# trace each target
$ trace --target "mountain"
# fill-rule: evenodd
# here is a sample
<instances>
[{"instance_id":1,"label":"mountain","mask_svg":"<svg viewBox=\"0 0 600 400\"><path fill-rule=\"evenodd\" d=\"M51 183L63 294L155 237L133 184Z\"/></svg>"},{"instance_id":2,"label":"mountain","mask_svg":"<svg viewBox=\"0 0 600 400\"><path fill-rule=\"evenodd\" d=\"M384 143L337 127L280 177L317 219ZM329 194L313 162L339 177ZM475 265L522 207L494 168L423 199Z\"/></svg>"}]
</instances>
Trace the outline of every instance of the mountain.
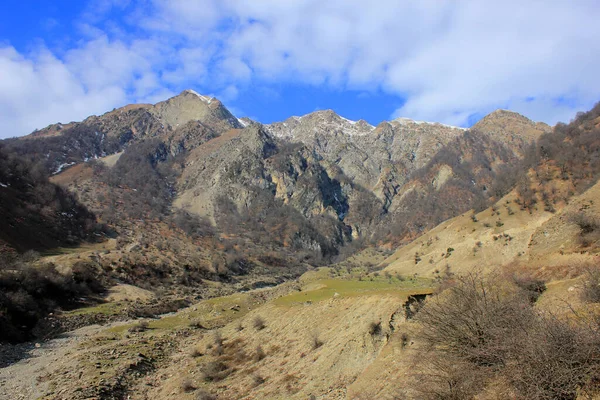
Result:
<instances>
[{"instance_id":1,"label":"mountain","mask_svg":"<svg viewBox=\"0 0 600 400\"><path fill-rule=\"evenodd\" d=\"M501 138L506 143L510 143L520 149L519 142L529 143L538 139L542 134L551 132L552 128L548 125L544 123L532 121L525 117L517 113L507 110L499 109L487 115L475 124L471 129L487 133L493 135L497 138Z\"/></svg>"},{"instance_id":2,"label":"mountain","mask_svg":"<svg viewBox=\"0 0 600 400\"><path fill-rule=\"evenodd\" d=\"M71 331L69 338L41 342L32 352L37 356L17 362L25 347L0 346L0 379L6 397L89 398L353 398L570 398L596 393L598 333L600 211L596 200L600 192L600 104L571 122L551 128L509 111L496 110L469 129L403 119L373 125L348 120L327 109L269 125L234 117L218 100L186 90L178 96L155 105L129 106L79 122L52 126L21 139L0 142L0 218L9 222L0 239L0 341L21 341ZM44 251L41 255L26 251L33 247Z\"/></svg>"},{"instance_id":3,"label":"mountain","mask_svg":"<svg viewBox=\"0 0 600 400\"><path fill-rule=\"evenodd\" d=\"M288 226L282 227L272 220L269 234L285 232L280 242L284 247L297 246L319 252L325 256L335 255L341 247L357 239L372 241L397 241L431 227L445 219L502 193L489 194L488 188L494 184L498 174L508 175L506 171L524 157L528 144L550 128L513 113L499 110L484 118L470 130L438 124L400 118L373 126L364 121L350 121L329 110L316 112L277 123L264 125L235 117L216 99L187 90L177 96L154 105L131 105L76 123L53 125L24 138L7 141L7 146L22 157L41 162L49 174L58 174L65 168L112 154L134 152L138 146L152 147L154 161L144 166L124 165L129 156L116 161L116 169L130 175L147 167L156 171L169 169L170 182L163 182L162 194L152 196L164 199L161 213L168 212L170 206L208 219L223 226L252 225L251 230L264 225L269 216L267 210L279 209ZM436 209L432 216L416 199L436 195L443 200L446 194L461 197L460 208L448 200L427 205ZM113 171L110 180L114 188L123 178ZM410 222L410 215L419 215L420 223ZM142 183L143 179L136 179L131 188ZM98 210L92 199L89 208Z\"/></svg>"},{"instance_id":4,"label":"mountain","mask_svg":"<svg viewBox=\"0 0 600 400\"><path fill-rule=\"evenodd\" d=\"M24 137L1 142L11 160L21 160L51 182L43 184L52 190L39 205L19 205L45 216L19 223L6 207L1 211L9 226L3 233L4 245L22 252L68 245L76 248L34 262L50 263L63 272L74 270L83 261L105 285L124 284L164 290L163 301L204 296L215 292L213 287L201 283L206 279L223 282L217 293L240 288L274 284L293 277L312 267L342 260L368 245L393 248L415 238L445 220L461 214L474 207L483 209L509 192L523 173L529 144L549 128L512 113L498 111L483 119L475 130L399 118L372 126L364 121L349 121L329 109L267 125L233 116L219 100L188 90L156 105L131 105L77 122L52 125ZM91 241L94 227L104 224L112 237L96 236L105 242L77 249L78 241ZM43 226L53 228L37 238L30 232ZM23 193L12 192L17 199L29 196L27 186L20 186Z\"/></svg>"}]
</instances>

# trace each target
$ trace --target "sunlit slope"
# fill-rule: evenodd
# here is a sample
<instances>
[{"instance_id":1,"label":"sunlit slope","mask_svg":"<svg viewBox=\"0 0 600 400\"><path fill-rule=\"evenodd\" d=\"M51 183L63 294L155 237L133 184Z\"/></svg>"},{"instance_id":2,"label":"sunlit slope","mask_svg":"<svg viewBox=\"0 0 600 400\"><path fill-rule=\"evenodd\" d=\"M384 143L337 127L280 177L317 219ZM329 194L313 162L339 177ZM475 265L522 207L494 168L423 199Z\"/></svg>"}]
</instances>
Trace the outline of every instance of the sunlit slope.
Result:
<instances>
[{"instance_id":1,"label":"sunlit slope","mask_svg":"<svg viewBox=\"0 0 600 400\"><path fill-rule=\"evenodd\" d=\"M594 231L595 227L594 223L600 215L600 205L594 200L600 197L600 184L596 184L580 195L572 197L566 205L558 205L554 213L544 210L543 203L530 210L523 209L516 203L517 197L514 191L503 198L492 207L478 213L469 212L446 221L397 251L383 262L387 271L408 275L416 274L423 277L432 277L443 273L449 268L451 272L467 272L475 268L490 270L513 263L522 264L534 267L543 275L545 270L562 269L561 275L575 275L577 271L570 273L564 269L596 260L593 243L587 243L582 239L584 235L579 219L590 220L592 225L586 229Z\"/></svg>"}]
</instances>

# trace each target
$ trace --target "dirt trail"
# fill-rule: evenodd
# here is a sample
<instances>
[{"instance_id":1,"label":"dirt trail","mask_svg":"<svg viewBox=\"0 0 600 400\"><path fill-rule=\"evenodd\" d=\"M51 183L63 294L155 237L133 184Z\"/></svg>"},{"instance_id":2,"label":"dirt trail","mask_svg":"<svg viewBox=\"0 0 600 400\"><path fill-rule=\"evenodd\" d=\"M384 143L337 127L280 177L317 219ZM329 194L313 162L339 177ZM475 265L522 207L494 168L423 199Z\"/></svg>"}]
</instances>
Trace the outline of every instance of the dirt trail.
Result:
<instances>
[{"instance_id":1,"label":"dirt trail","mask_svg":"<svg viewBox=\"0 0 600 400\"><path fill-rule=\"evenodd\" d=\"M119 322L109 325L95 325L87 326L65 334L58 338L39 343L33 342L16 345L0 345L0 400L35 399L44 395L47 390L48 384L44 379L48 374L65 367L65 363L71 362L72 358L66 356L77 350L77 344L91 336L111 326L115 326L126 322Z\"/></svg>"}]
</instances>

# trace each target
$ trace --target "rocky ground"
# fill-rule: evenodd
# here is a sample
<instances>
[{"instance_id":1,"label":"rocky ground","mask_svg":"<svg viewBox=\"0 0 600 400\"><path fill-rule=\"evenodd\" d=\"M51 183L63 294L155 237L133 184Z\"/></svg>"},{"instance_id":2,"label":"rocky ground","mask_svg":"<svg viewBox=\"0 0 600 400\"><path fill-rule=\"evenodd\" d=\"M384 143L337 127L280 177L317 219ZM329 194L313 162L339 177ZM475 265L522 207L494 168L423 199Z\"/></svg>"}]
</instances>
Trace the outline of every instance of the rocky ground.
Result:
<instances>
[{"instance_id":1,"label":"rocky ground","mask_svg":"<svg viewBox=\"0 0 600 400\"><path fill-rule=\"evenodd\" d=\"M108 325L93 325L81 328L64 334L57 338L44 342L30 342L17 345L1 345L0 350L0 400L36 399L44 395L48 389L49 383L46 378L51 374L59 370L67 370L76 366L68 356L72 354L79 344L109 327L116 326L124 322L119 322Z\"/></svg>"}]
</instances>

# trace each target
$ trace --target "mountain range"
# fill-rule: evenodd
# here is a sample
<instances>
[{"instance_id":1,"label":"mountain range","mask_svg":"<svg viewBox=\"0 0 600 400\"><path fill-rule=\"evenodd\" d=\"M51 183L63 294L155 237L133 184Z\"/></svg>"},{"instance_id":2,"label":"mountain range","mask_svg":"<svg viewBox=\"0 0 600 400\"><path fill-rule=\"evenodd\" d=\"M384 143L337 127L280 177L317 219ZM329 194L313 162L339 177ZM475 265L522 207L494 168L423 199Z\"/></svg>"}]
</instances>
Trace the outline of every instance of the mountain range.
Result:
<instances>
[{"instance_id":1,"label":"mountain range","mask_svg":"<svg viewBox=\"0 0 600 400\"><path fill-rule=\"evenodd\" d=\"M596 203L600 173L600 104L568 123L551 127L507 110L496 110L468 129L402 118L371 125L364 120L351 121L327 109L269 124L236 117L217 99L188 90L161 103L131 105L77 122L54 124L23 137L0 141L0 342L23 344L0 346L0 400L22 393L33 398L271 398L275 399L452 398L557 398L574 399L585 390L592 392L598 365L597 351L598 257L600 246L600 212ZM26 341L48 339L33 349Z\"/></svg>"},{"instance_id":2,"label":"mountain range","mask_svg":"<svg viewBox=\"0 0 600 400\"><path fill-rule=\"evenodd\" d=\"M149 168L178 161L176 176L169 189L155 197L169 197L169 206L208 218L213 224L231 208L237 213L257 213L263 202L274 202L273 206L292 209L314 232L324 234L328 239L318 238L313 234L288 238L328 254L336 253L338 248L354 240L397 241L438 223L449 216L466 210L476 201L486 201L500 195L490 191L495 176L522 159L531 143L551 128L543 123L535 123L515 113L499 110L485 117L470 129L466 129L399 118L372 126L364 121L350 121L329 110L316 112L300 117L292 117L282 122L264 125L250 120L236 118L216 99L187 90L177 96L155 105L130 105L77 123L55 124L24 137L7 141L6 145L22 157L41 164L49 175L57 176L66 169L88 165L90 161L114 155L118 169L125 160L118 158L120 154L134 151L137 147L146 146L154 159ZM464 199L460 204L447 204L423 221L402 220L407 214L426 213L425 204L415 204L417 198L436 192L440 198L451 189ZM99 213L98 204L86 204L91 209Z\"/></svg>"}]
</instances>

